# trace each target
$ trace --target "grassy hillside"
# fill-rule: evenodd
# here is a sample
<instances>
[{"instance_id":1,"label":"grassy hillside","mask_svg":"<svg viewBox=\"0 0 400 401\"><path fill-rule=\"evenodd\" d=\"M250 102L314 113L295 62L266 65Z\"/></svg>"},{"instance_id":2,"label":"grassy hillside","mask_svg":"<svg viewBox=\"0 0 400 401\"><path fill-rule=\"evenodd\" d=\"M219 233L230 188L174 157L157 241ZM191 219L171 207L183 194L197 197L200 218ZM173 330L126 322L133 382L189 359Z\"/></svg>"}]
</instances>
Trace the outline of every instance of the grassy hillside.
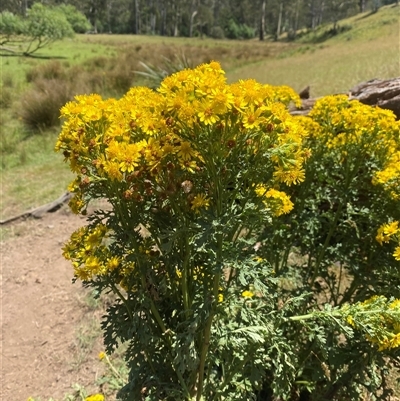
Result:
<instances>
[{"instance_id":1,"label":"grassy hillside","mask_svg":"<svg viewBox=\"0 0 400 401\"><path fill-rule=\"evenodd\" d=\"M378 13L359 15L340 22L338 26L347 27L344 32L323 41L332 25L324 26L314 32L304 34L297 43L246 41L217 41L208 39L168 38L119 35L79 35L42 50L38 58L1 57L0 148L2 183L1 189L0 220L9 217L17 213L50 201L59 196L65 189L72 176L62 160L62 156L52 152L60 126L49 128L45 125L32 128L32 119L43 119L51 110L57 121L58 108L76 93L87 93L96 92L106 96L120 96L132 85L147 84L134 71L142 69L140 61L156 65L161 65L165 57L170 58L183 53L194 65L214 59L220 61L230 82L246 78L253 78L264 83L289 85L298 91L310 84L312 96L343 92L362 81L374 78L387 78L400 75L399 23L399 7L388 6L380 9Z\"/></svg>"},{"instance_id":2,"label":"grassy hillside","mask_svg":"<svg viewBox=\"0 0 400 401\"><path fill-rule=\"evenodd\" d=\"M385 79L400 75L400 64L399 7L386 6L374 14L364 13L340 22L339 27L347 27L343 33L331 37L322 43L318 43L323 37L329 37L327 33L333 25L327 25L320 28L315 32L308 33L299 39L300 47L288 51L279 57L264 60L229 72L228 76L231 81L243 78L253 78L261 82L277 85L287 84L298 91L310 84L312 97L335 93L345 93L358 83L375 78Z\"/></svg>"}]
</instances>

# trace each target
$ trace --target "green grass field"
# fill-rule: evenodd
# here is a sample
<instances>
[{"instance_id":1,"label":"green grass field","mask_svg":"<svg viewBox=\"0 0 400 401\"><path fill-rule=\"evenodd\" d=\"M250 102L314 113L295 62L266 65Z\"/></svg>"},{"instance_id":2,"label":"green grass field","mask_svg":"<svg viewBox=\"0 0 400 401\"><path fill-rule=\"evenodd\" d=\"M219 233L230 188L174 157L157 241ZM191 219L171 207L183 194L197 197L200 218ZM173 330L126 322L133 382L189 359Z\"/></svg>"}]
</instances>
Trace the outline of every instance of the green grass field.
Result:
<instances>
[{"instance_id":1,"label":"green grass field","mask_svg":"<svg viewBox=\"0 0 400 401\"><path fill-rule=\"evenodd\" d=\"M139 61L158 66L166 57L172 59L176 55L184 54L193 65L211 60L219 60L226 71L228 81L233 82L239 79L253 78L261 82L276 85L289 85L298 91L310 84L312 97L336 93L345 93L356 84L374 78L388 78L400 75L399 9L389 5L380 9L378 13L361 15L339 22L343 26L350 26L350 29L321 43L321 38L331 26L322 27L315 32L304 34L297 43L217 40L125 35L78 35L74 38L55 43L50 47L41 51L37 58L1 57L1 87L2 93L0 115L1 196L0 220L53 200L63 193L72 177L61 156L52 152L60 128L35 130L25 127L22 120L23 99L27 92L47 79L58 79L62 76L70 92L78 88L82 91L99 92L104 96L120 96L132 85L146 84L134 71L141 69ZM50 81L50 87L59 85L56 80ZM35 93L30 91L30 102ZM36 106L42 106L38 99Z\"/></svg>"},{"instance_id":2,"label":"green grass field","mask_svg":"<svg viewBox=\"0 0 400 401\"><path fill-rule=\"evenodd\" d=\"M282 57L272 58L236 69L228 73L229 80L234 81L245 78L253 78L261 82L276 85L288 85L299 91L309 84L311 88L311 95L315 97L338 93L345 93L360 82L376 78L381 79L392 78L400 75L400 23L398 8L391 6L381 8L378 13L372 14L365 13L342 21L339 25L351 26L351 29L339 35L334 36L322 43L311 43L323 35L331 26L327 25L314 32L304 35L301 39L302 46L285 52Z\"/></svg>"}]
</instances>

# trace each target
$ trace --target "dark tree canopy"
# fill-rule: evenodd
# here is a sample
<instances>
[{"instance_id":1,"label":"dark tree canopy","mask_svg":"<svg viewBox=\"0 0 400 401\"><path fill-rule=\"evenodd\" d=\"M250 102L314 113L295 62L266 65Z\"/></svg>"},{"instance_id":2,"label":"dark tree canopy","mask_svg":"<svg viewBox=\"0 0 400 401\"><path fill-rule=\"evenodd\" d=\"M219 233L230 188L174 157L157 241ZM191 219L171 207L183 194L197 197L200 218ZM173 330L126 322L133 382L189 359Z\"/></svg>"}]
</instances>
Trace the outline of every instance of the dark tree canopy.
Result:
<instances>
[{"instance_id":1,"label":"dark tree canopy","mask_svg":"<svg viewBox=\"0 0 400 401\"><path fill-rule=\"evenodd\" d=\"M323 23L333 23L333 30L340 19L365 11L375 12L383 5L398 3L398 0L67 0L46 0L46 6L62 6L69 21L77 32L89 31L103 33L126 33L171 36L208 36L216 38L224 38L245 39L254 37L275 39L285 32L290 39L296 38L296 30L303 28L314 29ZM7 11L23 17L36 1L30 0L1 0L0 11ZM87 18L84 20L73 16L72 5ZM90 20L91 28L86 22Z\"/></svg>"}]
</instances>

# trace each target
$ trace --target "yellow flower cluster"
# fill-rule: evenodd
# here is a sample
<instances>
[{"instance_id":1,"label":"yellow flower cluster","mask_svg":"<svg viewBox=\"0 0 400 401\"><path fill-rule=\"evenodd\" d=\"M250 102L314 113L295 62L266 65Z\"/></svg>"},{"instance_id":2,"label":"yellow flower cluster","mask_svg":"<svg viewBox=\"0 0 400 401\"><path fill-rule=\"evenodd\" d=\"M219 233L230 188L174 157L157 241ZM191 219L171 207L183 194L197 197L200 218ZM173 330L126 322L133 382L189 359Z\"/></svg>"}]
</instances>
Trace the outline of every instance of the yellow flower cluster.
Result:
<instances>
[{"instance_id":1,"label":"yellow flower cluster","mask_svg":"<svg viewBox=\"0 0 400 401\"><path fill-rule=\"evenodd\" d=\"M88 280L95 276L108 274L121 266L121 260L118 256L113 256L108 248L104 243L104 239L107 233L106 225L100 224L94 228L82 227L75 231L71 236L69 241L63 246L63 256L68 260L72 261L74 269L74 276L83 280Z\"/></svg>"},{"instance_id":2,"label":"yellow flower cluster","mask_svg":"<svg viewBox=\"0 0 400 401\"><path fill-rule=\"evenodd\" d=\"M99 95L78 96L61 109L61 117L65 120L55 150L62 151L71 168L78 176L69 189L76 194L69 204L76 214L85 209L88 200L87 191L105 181L122 186L124 199L141 202L156 192L162 197L168 197L182 188L186 194L188 209L197 214L201 211L212 207L216 194L204 189L204 181L197 182L196 177L212 167L210 163L210 150L221 158L230 156L239 146L250 155L265 154L272 149L277 151L271 159L275 166L274 183L296 184L304 180L303 164L309 153L300 147L306 131L288 112L286 105L292 101L299 105L299 98L291 88L262 85L253 80L247 80L228 85L223 71L216 61L192 69L184 70L165 78L157 92L143 87L133 87L123 98L103 100ZM287 203L281 211L275 214L286 213L289 208ZM188 180L192 186L186 190L183 184ZM270 198L280 198L271 192Z\"/></svg>"},{"instance_id":3,"label":"yellow flower cluster","mask_svg":"<svg viewBox=\"0 0 400 401\"><path fill-rule=\"evenodd\" d=\"M376 172L372 182L376 185L382 185L384 189L388 191L393 199L400 200L400 150L396 151L392 151L388 157L385 165L382 170ZM400 142L400 135L399 140Z\"/></svg>"},{"instance_id":4,"label":"yellow flower cluster","mask_svg":"<svg viewBox=\"0 0 400 401\"><path fill-rule=\"evenodd\" d=\"M400 347L400 299L388 301L386 297L376 295L363 302L359 302L351 306L346 305L341 309L345 312L349 310L353 311L347 315L346 320L352 327L362 330L368 329L366 336L368 340L378 346L379 351Z\"/></svg>"},{"instance_id":5,"label":"yellow flower cluster","mask_svg":"<svg viewBox=\"0 0 400 401\"><path fill-rule=\"evenodd\" d=\"M379 227L376 239L380 244L387 243L391 240L395 240L399 245L395 249L393 255L396 260L400 261L400 233L399 221L393 221L389 223L384 224Z\"/></svg>"},{"instance_id":6,"label":"yellow flower cluster","mask_svg":"<svg viewBox=\"0 0 400 401\"><path fill-rule=\"evenodd\" d=\"M310 134L330 149L338 150L341 155L341 162L347 157L355 157L355 153L363 154L364 161L372 158L377 161L372 178L373 185L381 185L395 199L400 199L400 122L395 120L395 115L389 110L371 107L354 100L350 101L346 95L338 95L336 96L327 96L317 101L309 116L312 122L303 119L306 129L310 129Z\"/></svg>"},{"instance_id":7,"label":"yellow flower cluster","mask_svg":"<svg viewBox=\"0 0 400 401\"><path fill-rule=\"evenodd\" d=\"M291 201L289 196L285 193L272 188L268 189L263 185L259 184L256 188L255 191L257 195L263 199L263 203L265 204L266 208L270 208L274 213L277 216L288 213L293 209L293 204Z\"/></svg>"}]
</instances>

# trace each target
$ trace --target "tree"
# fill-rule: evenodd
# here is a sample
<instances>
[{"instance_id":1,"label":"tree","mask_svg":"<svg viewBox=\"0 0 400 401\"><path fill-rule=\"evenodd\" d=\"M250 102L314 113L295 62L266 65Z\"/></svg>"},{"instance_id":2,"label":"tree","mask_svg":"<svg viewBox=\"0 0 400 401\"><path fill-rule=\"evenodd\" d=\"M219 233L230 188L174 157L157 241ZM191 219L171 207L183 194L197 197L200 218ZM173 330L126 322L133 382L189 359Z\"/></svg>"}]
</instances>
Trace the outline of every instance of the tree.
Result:
<instances>
[{"instance_id":1,"label":"tree","mask_svg":"<svg viewBox=\"0 0 400 401\"><path fill-rule=\"evenodd\" d=\"M16 41L16 37L22 32L23 26L23 21L19 16L7 11L5 11L0 14L0 48L4 49L4 45L8 44L12 42Z\"/></svg>"},{"instance_id":2,"label":"tree","mask_svg":"<svg viewBox=\"0 0 400 401\"><path fill-rule=\"evenodd\" d=\"M40 49L58 40L60 40L66 37L73 37L74 32L70 24L64 14L54 9L46 7L39 3L35 3L29 11L23 25L23 34L26 38L28 44L26 50L22 53L25 55L30 55Z\"/></svg>"},{"instance_id":3,"label":"tree","mask_svg":"<svg viewBox=\"0 0 400 401\"><path fill-rule=\"evenodd\" d=\"M54 8L46 7L39 3L35 3L27 13L27 17L21 17L4 10L0 15L0 45L3 50L15 52L15 45L22 43L25 44L25 50L21 53L26 56L32 54L38 50L56 41L64 38L73 36L74 32L70 24L63 13ZM11 47L4 48L5 43Z\"/></svg>"},{"instance_id":4,"label":"tree","mask_svg":"<svg viewBox=\"0 0 400 401\"><path fill-rule=\"evenodd\" d=\"M80 12L75 6L68 4L63 4L55 8L59 11L64 15L74 31L74 32L79 33L85 33L91 29L91 25L90 23L83 13Z\"/></svg>"}]
</instances>

